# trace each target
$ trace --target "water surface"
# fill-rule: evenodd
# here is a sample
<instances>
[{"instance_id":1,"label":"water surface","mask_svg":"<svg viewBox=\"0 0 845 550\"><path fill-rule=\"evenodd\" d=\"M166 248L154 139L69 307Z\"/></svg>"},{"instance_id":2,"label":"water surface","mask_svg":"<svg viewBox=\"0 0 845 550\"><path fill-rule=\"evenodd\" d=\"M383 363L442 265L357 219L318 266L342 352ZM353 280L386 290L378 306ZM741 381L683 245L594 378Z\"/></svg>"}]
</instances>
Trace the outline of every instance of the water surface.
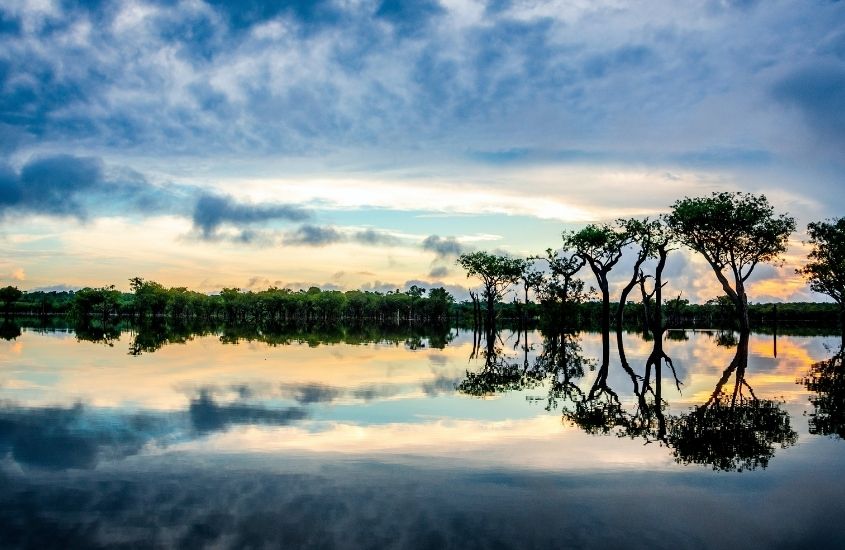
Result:
<instances>
[{"instance_id":1,"label":"water surface","mask_svg":"<svg viewBox=\"0 0 845 550\"><path fill-rule=\"evenodd\" d=\"M827 363L841 348L837 337L751 335L746 348L736 335L714 331L674 331L663 342L678 380L666 362L645 371L653 344L634 333L623 335L624 363L613 334L610 358L603 362L600 334L559 335L501 332L489 348L469 331L352 331L272 333L112 331L108 333L6 328L0 348L0 536L6 547L130 546L269 547L628 547L832 547L845 545L845 530L839 521L845 508L842 363Z\"/></svg>"}]
</instances>

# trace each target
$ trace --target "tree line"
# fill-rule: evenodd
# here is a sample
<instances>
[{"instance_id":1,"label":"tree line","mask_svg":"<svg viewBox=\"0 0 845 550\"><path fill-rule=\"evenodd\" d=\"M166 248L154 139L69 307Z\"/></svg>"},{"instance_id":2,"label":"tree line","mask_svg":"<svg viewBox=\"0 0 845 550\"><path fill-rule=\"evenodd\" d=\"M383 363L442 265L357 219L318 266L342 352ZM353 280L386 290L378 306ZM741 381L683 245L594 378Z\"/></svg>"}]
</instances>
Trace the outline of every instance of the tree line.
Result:
<instances>
[{"instance_id":1,"label":"tree line","mask_svg":"<svg viewBox=\"0 0 845 550\"><path fill-rule=\"evenodd\" d=\"M468 275L481 282L481 292L471 294L474 321L478 326L495 327L497 305L510 289L521 286L525 294L524 304L528 312L528 291L533 290L545 314L554 318L558 326L574 326L585 302L599 303L599 320L602 332L608 333L613 322L618 332L622 329L631 296L639 296L638 310L646 331L662 333L665 328L664 272L671 252L684 247L700 255L711 268L725 295L709 303L710 311L730 312L744 333L750 329L752 311L747 290L748 280L760 264L778 264L796 227L794 218L784 213L775 213L766 196L740 192L714 192L710 196L680 199L673 204L669 213L656 218L620 219L613 223L591 224L579 230L562 232L562 247L558 250L549 249L542 255L525 258L517 258L482 251L463 254L457 259ZM797 272L805 277L813 291L828 295L835 302L840 322L845 331L845 218L815 222L808 225L810 251L807 263ZM617 300L611 301L609 276L626 253L633 255L633 262ZM587 268L596 286L589 289L580 275ZM679 295L673 303L676 315L681 305ZM770 314L777 319L776 307Z\"/></svg>"},{"instance_id":2,"label":"tree line","mask_svg":"<svg viewBox=\"0 0 845 550\"><path fill-rule=\"evenodd\" d=\"M64 292L23 292L11 285L0 289L0 297L5 313L51 314L64 312L83 319L107 319L113 316L237 322L348 321L392 321L443 322L451 318L471 318L476 326L494 327L499 317L524 322L539 318L554 326L578 326L595 323L606 333L613 323L618 331L633 313L643 330L686 322L735 320L743 332L748 330L752 320L796 319L830 321L834 310L845 328L845 218L810 223L808 229L810 252L807 263L799 270L813 290L831 296L836 306L818 304L753 306L749 301L746 284L758 264L778 263L795 228L795 220L786 214L776 214L765 196L738 192L718 192L706 197L686 198L676 201L668 214L652 219L621 219L613 223L591 224L579 230L562 232L562 248L524 259L481 251L462 254L457 263L481 283L480 291L470 290L470 301L459 305L443 287L427 290L416 285L403 292L340 291L315 288L297 291L275 288L259 291L225 288L218 294L209 295L182 287L170 287L136 277L130 280L131 293L122 292L111 286ZM684 246L705 258L725 294L700 306L678 297L664 299L664 272L671 253ZM611 299L609 274L619 266L624 254L633 254L633 263L618 298ZM524 297L511 303L502 303L507 292L519 286ZM580 274L589 270L595 286L588 286ZM535 302L529 301L529 290L534 292ZM640 298L633 308L632 297Z\"/></svg>"},{"instance_id":3,"label":"tree line","mask_svg":"<svg viewBox=\"0 0 845 550\"><path fill-rule=\"evenodd\" d=\"M129 280L131 292L122 292L111 286L63 292L36 292L24 293L13 287L0 290L0 297L5 311L41 315L65 313L77 319L104 321L117 317L130 317L137 320L166 319L183 322L270 323L359 321L372 321L381 323L407 321L427 323L440 323L448 320L454 299L443 287L428 289L413 285L406 291L379 292L355 290L350 291L322 290L316 287L298 291L274 287L261 291L242 290L238 288L225 288L218 294L207 294L182 287L166 287L159 283L136 277Z\"/></svg>"}]
</instances>

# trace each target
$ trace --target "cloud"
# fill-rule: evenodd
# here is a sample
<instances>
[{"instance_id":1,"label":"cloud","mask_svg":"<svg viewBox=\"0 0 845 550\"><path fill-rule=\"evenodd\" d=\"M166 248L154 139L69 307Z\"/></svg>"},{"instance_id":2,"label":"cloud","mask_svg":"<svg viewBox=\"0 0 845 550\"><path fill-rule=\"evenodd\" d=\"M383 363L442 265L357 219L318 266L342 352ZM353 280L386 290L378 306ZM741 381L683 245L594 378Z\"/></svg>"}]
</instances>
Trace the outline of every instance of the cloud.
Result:
<instances>
[{"instance_id":1,"label":"cloud","mask_svg":"<svg viewBox=\"0 0 845 550\"><path fill-rule=\"evenodd\" d=\"M375 245L396 245L402 242L398 238L388 233L369 228L354 234L353 239L357 242L364 244Z\"/></svg>"},{"instance_id":2,"label":"cloud","mask_svg":"<svg viewBox=\"0 0 845 550\"><path fill-rule=\"evenodd\" d=\"M441 278L447 276L449 272L448 268L444 266L438 266L431 269L429 273L429 277L436 278Z\"/></svg>"},{"instance_id":3,"label":"cloud","mask_svg":"<svg viewBox=\"0 0 845 550\"><path fill-rule=\"evenodd\" d=\"M366 245L374 245L395 246L401 244L402 240L389 233L369 228L364 230L357 231L353 230L342 230L332 226L320 226L305 224L292 231L287 232L283 237L282 244L293 246L307 246L320 247L338 243L353 242Z\"/></svg>"},{"instance_id":4,"label":"cloud","mask_svg":"<svg viewBox=\"0 0 845 550\"><path fill-rule=\"evenodd\" d=\"M33 158L23 166L18 175L8 166L0 168L0 207L4 213L9 211L38 213L65 216L85 217L86 213L81 201L84 195L93 191L101 191L104 183L102 163L99 159L74 157L69 155Z\"/></svg>"},{"instance_id":5,"label":"cloud","mask_svg":"<svg viewBox=\"0 0 845 550\"><path fill-rule=\"evenodd\" d=\"M430 235L423 240L422 245L423 250L434 252L438 258L456 257L465 252L465 248L453 237L442 238L437 235Z\"/></svg>"},{"instance_id":6,"label":"cloud","mask_svg":"<svg viewBox=\"0 0 845 550\"><path fill-rule=\"evenodd\" d=\"M801 67L790 73L776 83L773 89L774 97L786 105L797 108L809 124L827 138L832 139L841 145L845 144L845 82L845 64L826 62Z\"/></svg>"},{"instance_id":7,"label":"cloud","mask_svg":"<svg viewBox=\"0 0 845 550\"><path fill-rule=\"evenodd\" d=\"M277 220L286 221L303 221L310 218L312 214L298 206L277 204L252 204L240 203L230 196L207 194L200 195L195 204L192 217L195 227L200 230L202 236L207 238L213 236L219 227L224 224L243 225ZM246 234L244 240L248 242L253 239L253 234Z\"/></svg>"},{"instance_id":8,"label":"cloud","mask_svg":"<svg viewBox=\"0 0 845 550\"><path fill-rule=\"evenodd\" d=\"M191 400L188 413L193 427L197 432L204 433L223 430L228 426L234 424L252 424L287 425L294 421L306 418L307 414L303 408L294 407L278 410L243 403L223 404L216 403L208 391L201 391L197 397Z\"/></svg>"},{"instance_id":9,"label":"cloud","mask_svg":"<svg viewBox=\"0 0 845 550\"><path fill-rule=\"evenodd\" d=\"M745 1L739 14L729 2L681 4L657 12L615 2L575 3L499 2L483 7L461 2L390 0L379 2L249 2L245 7L222 1L162 4L144 0L132 3L55 4L49 11L34 5L2 9L4 26L15 31L1 33L0 148L66 143L71 139L85 147L167 157L184 154L227 163L229 154L298 154L365 150L371 160L389 158L396 149L453 151L457 142L470 149L507 150L542 147L576 150L588 141L599 154L630 153L632 142L645 153L677 146L692 150L748 143L765 152L780 142L769 133L783 113L762 102L769 74L785 74L808 60L841 59L843 10L836 2L809 6L789 1L761 10Z\"/></svg>"},{"instance_id":10,"label":"cloud","mask_svg":"<svg viewBox=\"0 0 845 550\"><path fill-rule=\"evenodd\" d=\"M332 227L325 227L310 225L303 225L295 230L287 233L283 239L283 244L291 246L325 246L341 242L345 240L344 236L336 229Z\"/></svg>"},{"instance_id":11,"label":"cloud","mask_svg":"<svg viewBox=\"0 0 845 550\"><path fill-rule=\"evenodd\" d=\"M67 408L53 407L38 409L32 409L7 406L0 408L0 455L8 452L14 461L26 467L53 470L76 469L89 469L95 467L102 457L121 458L136 454L153 435L166 432L166 422L156 416L140 414L115 417L111 422L93 422L92 411L83 405L78 404Z\"/></svg>"},{"instance_id":12,"label":"cloud","mask_svg":"<svg viewBox=\"0 0 845 550\"><path fill-rule=\"evenodd\" d=\"M185 200L194 190L184 186L171 185L167 188L150 184L143 175L123 167L106 166L100 158L62 154L31 157L18 172L8 165L0 165L0 215L21 214L38 214L87 220L90 216L117 213L124 215L136 214L141 215L172 213L178 212Z\"/></svg>"}]
</instances>

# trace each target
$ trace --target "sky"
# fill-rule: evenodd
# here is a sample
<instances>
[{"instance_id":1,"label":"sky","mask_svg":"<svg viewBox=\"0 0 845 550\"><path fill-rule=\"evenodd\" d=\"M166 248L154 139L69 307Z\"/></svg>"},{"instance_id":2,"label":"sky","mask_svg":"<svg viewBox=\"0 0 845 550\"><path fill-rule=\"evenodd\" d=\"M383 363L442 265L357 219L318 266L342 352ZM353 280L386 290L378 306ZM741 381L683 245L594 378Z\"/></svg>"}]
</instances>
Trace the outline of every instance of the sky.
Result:
<instances>
[{"instance_id":1,"label":"sky","mask_svg":"<svg viewBox=\"0 0 845 550\"><path fill-rule=\"evenodd\" d=\"M561 246L560 232L626 216L654 216L667 211L676 199L724 190L765 193L778 212L790 212L799 222L782 266L759 266L750 287L751 301L820 300L793 272L806 254L804 229L809 221L845 216L845 5L832 1L699 0L678 2L493 0L159 1L3 1L0 14L0 283L33 290L115 284L124 290L133 276L214 293L227 286L258 290L272 286L389 290L410 285L445 286L460 298L473 283L454 263L460 252L488 249L523 257ZM681 250L671 255L667 275L671 290L696 302L721 293L703 260Z\"/></svg>"}]
</instances>

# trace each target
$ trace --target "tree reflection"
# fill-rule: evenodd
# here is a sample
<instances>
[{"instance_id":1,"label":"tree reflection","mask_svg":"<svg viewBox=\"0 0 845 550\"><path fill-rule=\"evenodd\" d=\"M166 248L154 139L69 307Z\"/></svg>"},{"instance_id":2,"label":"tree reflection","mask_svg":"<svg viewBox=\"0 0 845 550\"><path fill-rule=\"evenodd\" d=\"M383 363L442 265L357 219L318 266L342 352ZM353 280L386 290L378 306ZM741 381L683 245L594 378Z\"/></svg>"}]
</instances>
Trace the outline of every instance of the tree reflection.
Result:
<instances>
[{"instance_id":1,"label":"tree reflection","mask_svg":"<svg viewBox=\"0 0 845 550\"><path fill-rule=\"evenodd\" d=\"M484 361L483 367L477 372L466 371L466 376L457 386L458 391L468 395L479 397L484 397L506 392L531 388L540 384L545 376L544 372L530 367L528 360L528 351L527 334L524 345L524 355L522 363L515 357L508 356L503 353L503 346L498 331L485 329L483 338L484 348L480 350L482 338L477 330L473 336L473 347L470 357L471 361L480 355Z\"/></svg>"},{"instance_id":2,"label":"tree reflection","mask_svg":"<svg viewBox=\"0 0 845 550\"><path fill-rule=\"evenodd\" d=\"M815 363L811 366L807 375L802 381L806 388L815 394L809 398L814 410L809 416L809 432L813 434L829 436L845 439L845 367L843 367L843 357L845 357L845 341L838 352L829 359Z\"/></svg>"},{"instance_id":3,"label":"tree reflection","mask_svg":"<svg viewBox=\"0 0 845 550\"><path fill-rule=\"evenodd\" d=\"M535 360L535 369L543 373L549 381L548 395L546 410L550 411L563 404L570 403L580 403L585 399L585 395L576 382L585 375L585 367L589 368L593 366L589 360L583 357L581 347L576 335L571 333L558 333L545 338L542 351Z\"/></svg>"},{"instance_id":4,"label":"tree reflection","mask_svg":"<svg viewBox=\"0 0 845 550\"><path fill-rule=\"evenodd\" d=\"M8 341L14 340L21 336L22 333L19 325L7 319L5 319L0 325L0 339Z\"/></svg>"},{"instance_id":5,"label":"tree reflection","mask_svg":"<svg viewBox=\"0 0 845 550\"><path fill-rule=\"evenodd\" d=\"M774 455L776 447L785 448L795 444L798 435L791 428L789 414L775 401L757 398L745 377L748 360L749 333L742 333L738 342L736 355L724 372L707 402L693 409L689 413L671 418L667 440L677 462L684 464L710 464L714 470L733 471L751 470L760 467L765 468ZM733 388L726 389L727 383L733 378Z\"/></svg>"},{"instance_id":6,"label":"tree reflection","mask_svg":"<svg viewBox=\"0 0 845 550\"><path fill-rule=\"evenodd\" d=\"M86 320L82 320L74 326L75 334L78 341L86 341L101 344L110 347L114 347L114 342L120 340L121 330L121 326L115 324L109 321L102 322Z\"/></svg>"}]
</instances>

